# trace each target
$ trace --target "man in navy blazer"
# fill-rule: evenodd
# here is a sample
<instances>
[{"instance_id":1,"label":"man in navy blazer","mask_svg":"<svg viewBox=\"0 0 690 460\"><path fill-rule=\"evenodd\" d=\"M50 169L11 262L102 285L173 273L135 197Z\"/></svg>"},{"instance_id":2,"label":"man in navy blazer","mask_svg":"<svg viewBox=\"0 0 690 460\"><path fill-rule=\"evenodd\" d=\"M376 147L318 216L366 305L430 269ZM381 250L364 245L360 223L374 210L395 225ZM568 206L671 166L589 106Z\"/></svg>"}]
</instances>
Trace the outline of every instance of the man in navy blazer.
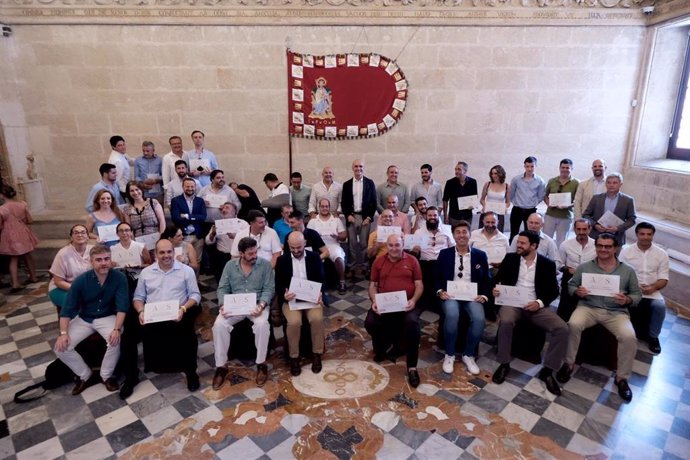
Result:
<instances>
[{"instance_id":1,"label":"man in navy blazer","mask_svg":"<svg viewBox=\"0 0 690 460\"><path fill-rule=\"evenodd\" d=\"M451 228L456 246L441 250L435 265L436 294L441 300L445 317L444 322L445 355L443 363L443 371L452 375L455 358L455 347L457 339L460 308L465 309L469 315L471 324L469 328L462 359L469 373L475 375L479 374L480 370L475 361L477 347L485 325L484 304L488 301L491 295L491 274L486 253L480 250L469 248L470 230L470 223L462 220ZM471 300L455 300L448 291L448 281L477 283L477 295Z\"/></svg>"},{"instance_id":2,"label":"man in navy blazer","mask_svg":"<svg viewBox=\"0 0 690 460\"><path fill-rule=\"evenodd\" d=\"M527 290L528 302L524 305L502 305L498 313L499 325L497 341L498 348L497 359L499 366L493 375L492 381L497 384L503 383L510 369L512 340L515 324L521 319L527 320L547 332L549 345L544 358L544 365L539 374L539 378L545 382L547 390L556 395L560 395L561 391L553 373L561 367L567 347L569 331L566 323L550 308L550 304L558 297L559 291L554 261L537 253L540 237L535 231L521 231L517 238L517 252L506 255L494 280L496 286L492 292L498 301L500 294L498 285L516 286Z\"/></svg>"},{"instance_id":3,"label":"man in navy blazer","mask_svg":"<svg viewBox=\"0 0 690 460\"><path fill-rule=\"evenodd\" d=\"M183 180L183 194L173 198L171 201L171 217L174 224L181 229L185 237L185 241L191 243L194 247L197 253L197 262L200 262L203 250L204 238L204 224L207 215L206 206L203 199L196 196L196 181L190 177Z\"/></svg>"},{"instance_id":4,"label":"man in navy blazer","mask_svg":"<svg viewBox=\"0 0 690 460\"><path fill-rule=\"evenodd\" d=\"M593 196L584 212L582 216L591 220L593 225L590 235L594 240L602 233L611 233L615 235L618 242L619 247L624 246L626 239L625 234L626 230L634 225L636 220L636 213L635 209L634 198L621 192L620 191L623 181L623 176L619 173L611 173L606 178L606 186L607 192ZM598 221L607 211L608 209L616 216L624 222L617 226L605 226L598 223Z\"/></svg>"},{"instance_id":5,"label":"man in navy blazer","mask_svg":"<svg viewBox=\"0 0 690 460\"><path fill-rule=\"evenodd\" d=\"M299 353L300 334L302 323L302 313L305 311L310 325L313 357L312 366L312 373L318 373L322 370L321 357L324 351L325 333L323 318L323 301L325 276L321 259L315 252L305 250L306 241L304 235L298 231L294 231L287 236L286 243L290 252L284 252L277 260L275 270L275 284L277 300L287 321L287 333L288 347L291 364L291 375L298 376L301 372ZM288 302L295 299L295 292L288 292L293 277L321 283L321 294L318 306L305 310L290 310ZM295 268L300 271L295 273Z\"/></svg>"},{"instance_id":6,"label":"man in navy blazer","mask_svg":"<svg viewBox=\"0 0 690 460\"><path fill-rule=\"evenodd\" d=\"M341 208L346 220L350 252L349 265L350 270L359 269L366 269L367 265L366 251L370 230L370 225L373 220L377 205L376 187L372 180L364 176L364 163L360 158L352 162L353 178L344 182L341 201Z\"/></svg>"}]
</instances>

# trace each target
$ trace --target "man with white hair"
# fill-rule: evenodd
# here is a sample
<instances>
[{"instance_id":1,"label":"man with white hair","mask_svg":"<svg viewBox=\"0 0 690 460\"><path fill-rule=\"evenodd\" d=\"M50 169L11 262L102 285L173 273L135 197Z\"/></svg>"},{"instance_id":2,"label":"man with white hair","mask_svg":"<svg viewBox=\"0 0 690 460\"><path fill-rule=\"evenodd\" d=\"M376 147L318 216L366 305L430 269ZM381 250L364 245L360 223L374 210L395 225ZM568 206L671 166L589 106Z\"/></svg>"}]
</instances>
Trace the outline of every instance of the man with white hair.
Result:
<instances>
[{"instance_id":1,"label":"man with white hair","mask_svg":"<svg viewBox=\"0 0 690 460\"><path fill-rule=\"evenodd\" d=\"M609 174L606 178L606 193L595 195L590 201L587 207L583 213L583 216L593 221L593 227L590 236L595 239L602 233L610 233L614 235L618 241L619 247L626 243L625 231L635 225L636 217L634 198L620 191L623 183L623 175L617 172ZM618 223L612 223L609 221L603 223L599 222L606 215L612 214L622 222Z\"/></svg>"}]
</instances>

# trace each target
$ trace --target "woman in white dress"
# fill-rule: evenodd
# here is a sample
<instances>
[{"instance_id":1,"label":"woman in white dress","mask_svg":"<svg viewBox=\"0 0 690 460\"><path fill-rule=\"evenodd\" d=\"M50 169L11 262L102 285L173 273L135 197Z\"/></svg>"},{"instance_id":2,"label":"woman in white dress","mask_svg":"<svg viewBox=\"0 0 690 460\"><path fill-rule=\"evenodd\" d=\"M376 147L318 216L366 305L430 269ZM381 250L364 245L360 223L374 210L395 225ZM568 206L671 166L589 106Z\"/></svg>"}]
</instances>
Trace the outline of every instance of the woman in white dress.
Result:
<instances>
[{"instance_id":1,"label":"woman in white dress","mask_svg":"<svg viewBox=\"0 0 690 460\"><path fill-rule=\"evenodd\" d=\"M506 182L506 173L504 169L501 165L496 165L491 168L489 173L490 181L486 182L483 187L480 202L482 206L482 214L480 217L479 228L483 227L483 215L490 210L496 212L499 218L497 227L500 232L503 232L504 228L505 215L510 205L510 193L508 185Z\"/></svg>"}]
</instances>

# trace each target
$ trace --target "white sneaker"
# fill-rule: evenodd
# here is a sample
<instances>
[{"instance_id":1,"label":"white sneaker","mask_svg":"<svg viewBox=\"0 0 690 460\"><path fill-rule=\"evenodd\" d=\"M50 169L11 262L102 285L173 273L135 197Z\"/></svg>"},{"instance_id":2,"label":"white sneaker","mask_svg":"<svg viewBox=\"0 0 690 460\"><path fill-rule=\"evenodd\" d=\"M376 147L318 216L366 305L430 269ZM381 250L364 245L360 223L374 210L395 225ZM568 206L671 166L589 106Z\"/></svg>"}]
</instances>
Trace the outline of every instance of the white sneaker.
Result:
<instances>
[{"instance_id":1,"label":"white sneaker","mask_svg":"<svg viewBox=\"0 0 690 460\"><path fill-rule=\"evenodd\" d=\"M448 374L452 374L453 372L455 357L449 355L445 355L443 362L443 371Z\"/></svg>"},{"instance_id":2,"label":"white sneaker","mask_svg":"<svg viewBox=\"0 0 690 460\"><path fill-rule=\"evenodd\" d=\"M468 372L473 375L477 375L481 372L475 361L474 357L467 356L463 355L462 358L463 363L466 365L467 369Z\"/></svg>"}]
</instances>

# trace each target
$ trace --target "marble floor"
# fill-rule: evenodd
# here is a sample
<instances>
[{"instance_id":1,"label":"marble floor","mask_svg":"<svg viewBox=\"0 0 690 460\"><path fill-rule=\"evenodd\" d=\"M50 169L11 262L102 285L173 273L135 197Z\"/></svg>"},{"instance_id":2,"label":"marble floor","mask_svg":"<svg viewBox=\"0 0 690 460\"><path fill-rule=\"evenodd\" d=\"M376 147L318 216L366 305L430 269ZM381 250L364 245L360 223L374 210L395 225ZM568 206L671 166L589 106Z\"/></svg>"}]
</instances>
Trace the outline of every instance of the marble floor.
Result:
<instances>
[{"instance_id":1,"label":"marble floor","mask_svg":"<svg viewBox=\"0 0 690 460\"><path fill-rule=\"evenodd\" d=\"M186 458L260 459L313 458L467 459L566 458L667 459L690 458L690 321L669 312L661 336L663 352L654 357L640 341L630 384L635 395L631 404L624 404L615 391L610 370L586 364L578 369L559 397L549 394L536 376L540 366L515 359L506 382L495 386L489 378L496 365L491 326L480 346L480 376L468 375L459 361L452 378L442 372L439 360L444 356L436 350L437 314L424 312L420 367L422 385L414 390L406 384L404 360L371 363L371 343L362 325L368 306L365 281L352 286L346 295L333 294L327 321L327 346L323 371L315 378L306 361L302 376L293 380L284 362L280 332L269 360L269 382L262 388L255 387L252 364L232 360L229 381L218 391L212 391L213 349L208 330L216 305L213 281L203 277L204 302L209 313L199 324L199 367L202 389L190 394L181 374L146 374L132 396L125 401L98 384L78 396L70 396L71 384L52 390L34 402L18 404L13 401L14 392L43 378L46 366L55 359L52 347L58 332L55 309L46 296L46 282L34 284L16 295L8 295L8 303L0 308L0 459Z\"/></svg>"}]
</instances>

